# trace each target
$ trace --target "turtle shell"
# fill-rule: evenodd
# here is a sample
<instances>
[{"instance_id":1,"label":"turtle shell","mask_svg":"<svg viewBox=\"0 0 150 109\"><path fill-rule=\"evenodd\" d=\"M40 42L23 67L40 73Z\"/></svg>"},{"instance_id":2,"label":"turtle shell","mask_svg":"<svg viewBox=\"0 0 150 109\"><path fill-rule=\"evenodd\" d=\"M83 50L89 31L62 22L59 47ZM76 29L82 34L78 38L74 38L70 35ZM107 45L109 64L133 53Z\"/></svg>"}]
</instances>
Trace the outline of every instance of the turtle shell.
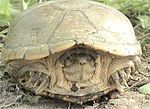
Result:
<instances>
[{"instance_id":1,"label":"turtle shell","mask_svg":"<svg viewBox=\"0 0 150 109\"><path fill-rule=\"evenodd\" d=\"M21 15L16 18L11 25L6 40L5 38L5 43L2 49L2 59L4 60L25 59L30 60L42 58L54 53L63 51L72 47L79 44L83 44L96 50L99 50L104 52L108 52L111 54L122 56L138 55L141 54L141 50L139 42L136 39L134 31L132 25L126 16L122 14L122 13L111 7L100 3L88 0L57 0L55 1L45 2L36 5L32 7L21 13Z\"/></svg>"}]
</instances>

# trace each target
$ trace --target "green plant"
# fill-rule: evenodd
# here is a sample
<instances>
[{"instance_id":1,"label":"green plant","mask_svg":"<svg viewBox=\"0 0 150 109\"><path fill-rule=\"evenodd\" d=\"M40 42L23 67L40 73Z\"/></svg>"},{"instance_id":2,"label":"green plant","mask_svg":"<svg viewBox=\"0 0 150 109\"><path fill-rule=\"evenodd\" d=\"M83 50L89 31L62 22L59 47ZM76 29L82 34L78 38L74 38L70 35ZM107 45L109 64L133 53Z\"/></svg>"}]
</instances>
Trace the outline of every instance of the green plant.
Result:
<instances>
[{"instance_id":1,"label":"green plant","mask_svg":"<svg viewBox=\"0 0 150 109\"><path fill-rule=\"evenodd\" d=\"M2 26L9 25L13 18L21 12L21 11L26 9L30 6L36 3L38 3L38 0L0 0L0 26Z\"/></svg>"},{"instance_id":2,"label":"green plant","mask_svg":"<svg viewBox=\"0 0 150 109\"><path fill-rule=\"evenodd\" d=\"M0 0L0 38L5 38L8 30L7 26L8 28L10 24L14 17L18 15L20 12L21 14L21 11L26 9L36 3L38 3L38 0Z\"/></svg>"},{"instance_id":3,"label":"green plant","mask_svg":"<svg viewBox=\"0 0 150 109\"><path fill-rule=\"evenodd\" d=\"M23 10L24 10L36 3L38 3L38 0L22 0Z\"/></svg>"},{"instance_id":4,"label":"green plant","mask_svg":"<svg viewBox=\"0 0 150 109\"><path fill-rule=\"evenodd\" d=\"M9 0L1 0L0 3L0 26L9 25L11 20L13 20L11 19L19 13L19 11L15 9L12 5L13 4L10 4Z\"/></svg>"}]
</instances>

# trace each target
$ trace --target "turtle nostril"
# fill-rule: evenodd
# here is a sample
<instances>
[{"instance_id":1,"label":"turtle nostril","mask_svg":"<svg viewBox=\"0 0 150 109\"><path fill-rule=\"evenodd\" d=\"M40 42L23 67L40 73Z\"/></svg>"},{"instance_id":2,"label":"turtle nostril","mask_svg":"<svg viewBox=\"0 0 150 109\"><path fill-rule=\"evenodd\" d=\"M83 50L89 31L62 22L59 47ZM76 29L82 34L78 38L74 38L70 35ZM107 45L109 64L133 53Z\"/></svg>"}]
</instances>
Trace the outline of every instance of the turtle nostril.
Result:
<instances>
[{"instance_id":1,"label":"turtle nostril","mask_svg":"<svg viewBox=\"0 0 150 109\"><path fill-rule=\"evenodd\" d=\"M80 65L83 65L81 66L85 65L85 62L80 62Z\"/></svg>"},{"instance_id":2,"label":"turtle nostril","mask_svg":"<svg viewBox=\"0 0 150 109\"><path fill-rule=\"evenodd\" d=\"M86 60L80 60L79 64L83 66L84 65L86 64Z\"/></svg>"}]
</instances>

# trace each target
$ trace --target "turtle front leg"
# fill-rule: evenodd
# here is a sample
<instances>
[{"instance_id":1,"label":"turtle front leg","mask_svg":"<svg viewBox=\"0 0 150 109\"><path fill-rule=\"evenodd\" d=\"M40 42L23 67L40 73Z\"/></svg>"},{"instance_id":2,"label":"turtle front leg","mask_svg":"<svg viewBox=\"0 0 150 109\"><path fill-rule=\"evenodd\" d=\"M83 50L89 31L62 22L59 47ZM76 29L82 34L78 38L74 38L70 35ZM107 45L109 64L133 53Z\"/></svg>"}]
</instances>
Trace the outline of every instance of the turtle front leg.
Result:
<instances>
[{"instance_id":1,"label":"turtle front leg","mask_svg":"<svg viewBox=\"0 0 150 109\"><path fill-rule=\"evenodd\" d=\"M23 74L21 78L18 78L20 84L25 88L36 93L37 94L39 94L45 90L46 90L49 85L49 80L50 80L48 75L45 74L45 73L34 71L27 71L27 72Z\"/></svg>"},{"instance_id":2,"label":"turtle front leg","mask_svg":"<svg viewBox=\"0 0 150 109\"><path fill-rule=\"evenodd\" d=\"M43 72L49 72L45 69L43 69L43 71L41 66L37 66L37 65L36 63L36 68L32 66L34 65L28 66L26 66L19 70L17 80L18 78L18 81L24 88L33 92L37 94L40 94L48 88L50 83L50 79L49 75L48 75L45 73Z\"/></svg>"},{"instance_id":3,"label":"turtle front leg","mask_svg":"<svg viewBox=\"0 0 150 109\"><path fill-rule=\"evenodd\" d=\"M56 83L58 87L66 90L70 90L71 86L70 88L69 82L65 79L64 74L62 68L63 70L64 65L60 64L62 63L57 62L56 65L56 71L55 69L57 78L57 83Z\"/></svg>"},{"instance_id":4,"label":"turtle front leg","mask_svg":"<svg viewBox=\"0 0 150 109\"><path fill-rule=\"evenodd\" d=\"M110 81L109 83L113 85L111 86L114 86L118 91L123 92L124 92L124 89L129 87L127 83L131 78L132 80L132 75L135 71L138 66L141 62L139 57L131 57L133 58L125 59L116 59L113 63L110 68L112 68L112 70L110 70L114 73L113 74L112 73L110 77Z\"/></svg>"}]
</instances>

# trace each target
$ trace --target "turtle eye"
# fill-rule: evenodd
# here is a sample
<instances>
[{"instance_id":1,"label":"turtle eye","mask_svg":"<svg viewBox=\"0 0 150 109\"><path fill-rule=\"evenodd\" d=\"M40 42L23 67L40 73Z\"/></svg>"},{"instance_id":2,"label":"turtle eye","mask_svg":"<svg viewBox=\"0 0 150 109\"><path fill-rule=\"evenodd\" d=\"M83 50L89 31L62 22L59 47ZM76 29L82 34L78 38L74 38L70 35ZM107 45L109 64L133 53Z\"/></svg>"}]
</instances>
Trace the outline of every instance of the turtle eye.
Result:
<instances>
[{"instance_id":1,"label":"turtle eye","mask_svg":"<svg viewBox=\"0 0 150 109\"><path fill-rule=\"evenodd\" d=\"M72 64L72 63L71 59L72 60L71 56L68 56L66 59L65 65L68 66Z\"/></svg>"},{"instance_id":2,"label":"turtle eye","mask_svg":"<svg viewBox=\"0 0 150 109\"><path fill-rule=\"evenodd\" d=\"M73 57L69 56L68 55L67 60L71 61L73 59L71 58Z\"/></svg>"}]
</instances>

